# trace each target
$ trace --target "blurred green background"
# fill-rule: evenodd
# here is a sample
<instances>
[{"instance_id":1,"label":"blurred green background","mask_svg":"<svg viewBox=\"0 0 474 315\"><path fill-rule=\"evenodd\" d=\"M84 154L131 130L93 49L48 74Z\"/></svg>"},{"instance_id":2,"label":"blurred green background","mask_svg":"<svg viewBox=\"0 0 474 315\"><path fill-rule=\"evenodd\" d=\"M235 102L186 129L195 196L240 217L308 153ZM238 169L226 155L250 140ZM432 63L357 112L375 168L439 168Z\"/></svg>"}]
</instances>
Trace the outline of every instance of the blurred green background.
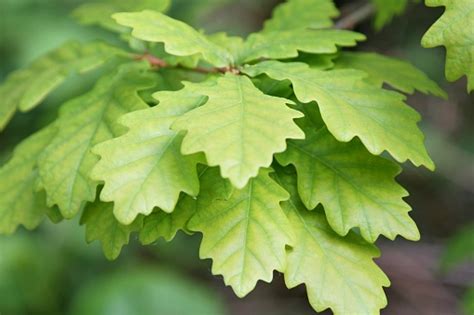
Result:
<instances>
[{"instance_id":1,"label":"blurred green background","mask_svg":"<svg viewBox=\"0 0 474 315\"><path fill-rule=\"evenodd\" d=\"M259 314L313 314L302 288L290 291L285 288L281 275L276 274L272 285L260 283L256 290L243 300L236 298L230 289L224 286L221 279L210 275L210 262L198 260L199 236L188 237L180 234L170 245L163 242L142 248L134 239L116 262L106 262L97 243L86 245L84 229L75 222L63 222L57 225L46 223L35 232L21 231L11 237L0 237L0 315L46 314L102 315ZM438 167L435 173L406 166L406 172L398 178L411 194L407 201L415 208L412 213L422 232L422 242L412 243L398 239L394 242L380 241L383 256L377 261L392 280L392 287L387 290L390 305L382 314L412 315L461 314L460 301L467 288L474 283L474 265L467 263L443 272L440 261L448 241L474 219L474 96L467 95L464 80L449 85L444 78L444 49L422 49L419 43L422 35L441 13L441 9L429 9L420 4L409 6L406 13L380 32L374 32L371 20L362 24L356 29L367 34L369 40L358 49L378 52L407 59L425 71L449 92L449 100L445 101L417 94L409 98L409 103L422 113L428 148ZM10 72L27 64L36 57L70 39L87 40L100 39L116 43L115 36L97 28L79 26L69 15L84 0L0 0L0 81ZM258 29L279 0L175 0L170 14L208 32L222 31L243 35ZM0 162L5 161L16 143L54 118L62 102L89 89L97 75L93 73L88 76L71 80L47 98L44 105L29 114L18 114L10 125L0 136ZM469 236L463 240L463 247L474 251L474 239ZM336 1L343 7L353 1Z\"/></svg>"}]
</instances>

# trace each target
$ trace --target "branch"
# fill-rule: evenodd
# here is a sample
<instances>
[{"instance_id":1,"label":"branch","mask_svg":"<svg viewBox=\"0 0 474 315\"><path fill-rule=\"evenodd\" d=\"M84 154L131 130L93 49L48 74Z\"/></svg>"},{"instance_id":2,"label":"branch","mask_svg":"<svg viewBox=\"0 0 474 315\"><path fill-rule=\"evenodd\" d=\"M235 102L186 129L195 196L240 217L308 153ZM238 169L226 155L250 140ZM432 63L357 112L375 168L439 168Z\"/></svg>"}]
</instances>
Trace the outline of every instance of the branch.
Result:
<instances>
[{"instance_id":1,"label":"branch","mask_svg":"<svg viewBox=\"0 0 474 315\"><path fill-rule=\"evenodd\" d=\"M240 73L238 69L231 67L227 67L217 68L219 67L209 68L199 67L191 68L185 67L181 65L174 66L170 65L164 60L149 53L145 53L141 55L137 55L133 58L136 60L143 60L148 61L151 66L156 69L167 68L172 68L186 70L204 74L221 73L225 73L230 72L236 74Z\"/></svg>"},{"instance_id":2,"label":"branch","mask_svg":"<svg viewBox=\"0 0 474 315\"><path fill-rule=\"evenodd\" d=\"M334 27L338 29L352 29L358 24L366 20L372 16L376 11L374 6L370 3L366 3L365 5L361 6L357 9L354 10L349 14L342 18L336 23Z\"/></svg>"}]
</instances>

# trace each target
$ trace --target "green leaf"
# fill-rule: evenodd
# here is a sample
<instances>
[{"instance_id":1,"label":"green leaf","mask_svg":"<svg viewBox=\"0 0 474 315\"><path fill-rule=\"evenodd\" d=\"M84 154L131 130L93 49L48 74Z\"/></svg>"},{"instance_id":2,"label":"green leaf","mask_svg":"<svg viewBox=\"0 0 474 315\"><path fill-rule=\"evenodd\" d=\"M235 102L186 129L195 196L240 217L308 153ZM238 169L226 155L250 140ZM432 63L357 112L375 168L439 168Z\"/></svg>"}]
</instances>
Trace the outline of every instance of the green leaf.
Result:
<instances>
[{"instance_id":1,"label":"green leaf","mask_svg":"<svg viewBox=\"0 0 474 315\"><path fill-rule=\"evenodd\" d=\"M449 241L446 247L446 249L441 258L441 266L445 271L453 267L466 261L474 262L474 224L470 224L462 229L453 237Z\"/></svg>"},{"instance_id":2,"label":"green leaf","mask_svg":"<svg viewBox=\"0 0 474 315\"><path fill-rule=\"evenodd\" d=\"M46 204L46 199L44 193L36 192L36 186L38 178L38 171L36 167L36 161L38 156L49 143L56 132L55 126L51 125L36 133L25 140L17 146L10 161L0 168L0 233L5 234L10 234L14 232L20 224L29 229L33 229L38 226L48 211Z\"/></svg>"},{"instance_id":3,"label":"green leaf","mask_svg":"<svg viewBox=\"0 0 474 315\"><path fill-rule=\"evenodd\" d=\"M182 195L175 208L172 213L167 213L159 209L158 209L149 215L145 217L143 227L140 231L139 237L140 241L143 245L148 245L153 243L162 238L168 242L172 241L180 229L187 232L186 225L187 223L194 214L196 210L196 199L187 195Z\"/></svg>"},{"instance_id":4,"label":"green leaf","mask_svg":"<svg viewBox=\"0 0 474 315\"><path fill-rule=\"evenodd\" d=\"M199 189L199 181L195 165L203 160L200 155L184 156L180 153L183 135L170 129L170 125L181 115L203 103L204 97L184 89L176 92L158 92L153 96L161 102L155 107L139 111L123 116L119 121L130 129L126 134L118 138L102 143L94 148L94 152L102 157L92 172L92 178L106 182L101 194L101 201L111 201L115 202L114 213L121 224L129 224L134 221L138 214L149 215L156 206L168 213L173 212L181 191L192 196L197 196Z\"/></svg>"},{"instance_id":5,"label":"green leaf","mask_svg":"<svg viewBox=\"0 0 474 315\"><path fill-rule=\"evenodd\" d=\"M227 199L222 197L225 185L216 168L203 175L196 214L190 220L188 228L193 231L201 232L203 236L200 251L200 258L211 258L213 262L212 273L223 275L225 283L232 287L237 296L243 297L254 289L259 279L268 282L272 281L274 269L283 272L286 266L285 253L285 246L291 245L292 235L289 223L280 206L281 201L288 199L288 193L269 177L270 169L263 169L256 178L250 180L247 186L240 190L234 190L231 196Z\"/></svg>"},{"instance_id":6,"label":"green leaf","mask_svg":"<svg viewBox=\"0 0 474 315\"><path fill-rule=\"evenodd\" d=\"M274 11L271 19L267 20L264 25L264 31L282 31L286 30L308 28L315 29L328 28L333 25L332 19L339 16L339 12L334 4L332 0L289 0L278 6Z\"/></svg>"},{"instance_id":7,"label":"green leaf","mask_svg":"<svg viewBox=\"0 0 474 315\"><path fill-rule=\"evenodd\" d=\"M297 196L294 176L285 175L278 171L278 181L291 193L291 199L281 204L295 233L295 241L291 249L287 249L287 267L285 271L285 282L288 288L293 288L305 284L310 304L318 313L330 307L335 314L379 314L379 309L385 307L387 303L383 288L389 286L390 282L386 276L372 260L380 255L376 247L363 241L358 235L351 231L347 237L342 237L335 233L327 223L323 214L318 211L307 211Z\"/></svg>"},{"instance_id":8,"label":"green leaf","mask_svg":"<svg viewBox=\"0 0 474 315\"><path fill-rule=\"evenodd\" d=\"M275 61L268 61L246 67L243 71L253 76L265 73L274 79L292 81L295 94L299 101L306 103L314 101L318 103L323 119L329 130L339 141L348 142L357 136L372 154L379 155L386 149L397 161L403 162L409 159L417 166L424 165L431 170L435 167L427 153L423 141L424 137L417 125L420 118L419 114L404 103L404 96L395 92L384 90L365 83L366 73L356 70L339 70L323 71L309 68L305 63L283 63Z\"/></svg>"},{"instance_id":9,"label":"green leaf","mask_svg":"<svg viewBox=\"0 0 474 315\"><path fill-rule=\"evenodd\" d=\"M195 214L197 205L197 198L186 195L181 195L176 207L172 213L166 213L159 209L148 216L144 217L144 225L140 232L140 242L144 245L148 245L154 243L160 238L162 238L168 242L172 241L180 229L187 233L191 233L186 226L191 217ZM199 174L200 178L208 171L209 167L205 167ZM232 187L229 182L226 182L225 188L231 191Z\"/></svg>"},{"instance_id":10,"label":"green leaf","mask_svg":"<svg viewBox=\"0 0 474 315\"><path fill-rule=\"evenodd\" d=\"M97 240L101 242L103 251L107 259L114 260L119 256L123 246L129 244L130 233L140 230L144 219L141 216L130 225L121 225L116 219L113 214L113 203L105 203L97 201L86 206L80 222L86 226L86 241L90 243Z\"/></svg>"},{"instance_id":11,"label":"green leaf","mask_svg":"<svg viewBox=\"0 0 474 315\"><path fill-rule=\"evenodd\" d=\"M0 98L2 101L0 104L0 131L4 128L15 113L17 109L26 112L32 109L42 102L45 97L68 78L71 73L83 73L94 69L100 66L113 57L119 55L124 55L124 52L114 47L101 43L96 42L87 44L81 44L77 42L69 42L44 56L38 59L29 66L23 69L13 72L0 87Z\"/></svg>"},{"instance_id":12,"label":"green leaf","mask_svg":"<svg viewBox=\"0 0 474 315\"><path fill-rule=\"evenodd\" d=\"M91 148L97 144L115 137L124 132L124 128L117 123L117 119L123 114L148 107L138 95L138 91L154 86L153 76L142 72L148 65L141 64L126 64L101 79L92 91L68 102L61 108L60 115L57 122L58 133L39 158L39 169L41 180L48 197L48 205L58 205L64 218L72 218L84 205L86 201L94 201L99 182L88 177L99 158L91 152Z\"/></svg>"},{"instance_id":13,"label":"green leaf","mask_svg":"<svg viewBox=\"0 0 474 315\"><path fill-rule=\"evenodd\" d=\"M112 14L120 12L134 12L148 9L160 12L166 11L170 5L170 0L135 0L131 1L117 0L103 0L84 4L74 10L73 15L79 22L85 25L98 25L106 29L113 31L121 32L125 29L119 25L112 19Z\"/></svg>"},{"instance_id":14,"label":"green leaf","mask_svg":"<svg viewBox=\"0 0 474 315\"><path fill-rule=\"evenodd\" d=\"M376 30L380 30L386 25L390 23L394 17L403 13L404 12L408 2L407 0L371 0L376 8L376 15L374 25Z\"/></svg>"},{"instance_id":15,"label":"green leaf","mask_svg":"<svg viewBox=\"0 0 474 315\"><path fill-rule=\"evenodd\" d=\"M408 194L402 187L395 182L394 177L400 173L400 167L396 164L383 158L370 154L357 139L347 143L338 142L328 131L313 104L306 104L303 109L305 113L305 118L297 120L298 124L305 132L306 136L305 140L289 140L287 152L277 155L277 159L284 167L292 163L296 168L298 177L298 191L302 201L309 210L314 209L318 204L322 204L326 212L327 219L334 231L343 236L347 234L353 227L358 227L362 236L369 242L375 242L381 233L392 240L399 234L410 240L418 240L420 236L416 225L408 215L411 208L402 200Z\"/></svg>"},{"instance_id":16,"label":"green leaf","mask_svg":"<svg viewBox=\"0 0 474 315\"><path fill-rule=\"evenodd\" d=\"M270 59L284 59L298 57L298 51L315 54L328 54L338 52L338 46L345 47L355 46L358 41L365 40L366 37L362 34L350 31L340 30L308 30L299 30L281 31L251 34L245 42L241 50L238 55L238 63L244 63L263 58Z\"/></svg>"},{"instance_id":17,"label":"green leaf","mask_svg":"<svg viewBox=\"0 0 474 315\"><path fill-rule=\"evenodd\" d=\"M466 75L468 80L468 91L474 91L474 2L471 0L426 0L426 5L432 7L445 6L446 9L443 15L427 32L422 39L422 46L430 48L442 45L446 47L447 52L446 61L446 76L449 81L456 81L464 75Z\"/></svg>"},{"instance_id":18,"label":"green leaf","mask_svg":"<svg viewBox=\"0 0 474 315\"><path fill-rule=\"evenodd\" d=\"M174 130L187 130L182 147L182 151L185 155L203 151L206 155L208 166L220 166L222 176L229 179L236 188L242 188L246 186L250 178L257 176L260 168L271 166L273 155L286 149L286 139L302 139L304 135L293 120L302 114L285 106L290 100L266 95L256 88L248 77L229 74L218 79L215 85L201 86L195 91L208 97L207 103L177 119L173 126Z\"/></svg>"},{"instance_id":19,"label":"green leaf","mask_svg":"<svg viewBox=\"0 0 474 315\"><path fill-rule=\"evenodd\" d=\"M386 83L398 90L408 94L412 94L417 90L426 94L430 94L447 99L447 94L435 82L428 78L426 74L411 64L397 59L388 57L374 53L348 52L342 52L336 61L336 68L350 68L360 70L366 72L369 76L367 80L378 86L382 86L383 83Z\"/></svg>"},{"instance_id":20,"label":"green leaf","mask_svg":"<svg viewBox=\"0 0 474 315\"><path fill-rule=\"evenodd\" d=\"M117 13L112 16L119 24L133 28L132 35L136 38L146 41L153 42L160 42L164 43L166 52L173 55L180 56L190 56L198 54L205 60L214 65L220 67L228 66L234 63L232 55L225 49L215 44L206 38L206 36L200 33L188 25L158 12L147 10L142 12L132 13Z\"/></svg>"}]
</instances>

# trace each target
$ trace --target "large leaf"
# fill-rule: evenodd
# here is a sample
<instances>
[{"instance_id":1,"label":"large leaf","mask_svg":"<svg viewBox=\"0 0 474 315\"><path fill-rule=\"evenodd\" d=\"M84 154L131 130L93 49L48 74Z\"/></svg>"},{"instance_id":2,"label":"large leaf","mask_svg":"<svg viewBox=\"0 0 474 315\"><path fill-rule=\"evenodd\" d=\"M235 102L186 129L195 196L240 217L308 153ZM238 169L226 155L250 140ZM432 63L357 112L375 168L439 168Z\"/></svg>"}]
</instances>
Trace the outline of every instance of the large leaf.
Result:
<instances>
[{"instance_id":1,"label":"large leaf","mask_svg":"<svg viewBox=\"0 0 474 315\"><path fill-rule=\"evenodd\" d=\"M406 0L371 0L375 7L376 11L376 15L374 25L377 30L382 29L385 25L390 23L394 17L403 13L407 5L408 1Z\"/></svg>"},{"instance_id":2,"label":"large leaf","mask_svg":"<svg viewBox=\"0 0 474 315\"><path fill-rule=\"evenodd\" d=\"M330 307L335 314L343 315L348 314L379 314L379 309L385 307L387 303L383 288L390 285L389 280L372 259L380 255L376 247L363 241L356 233L352 232L347 237L342 237L335 233L327 223L323 214L318 211L307 211L297 196L294 176L285 175L280 171L278 175L278 181L291 193L291 199L281 204L295 233L295 239L293 247L287 250L287 267L285 271L285 283L291 289L304 283L310 303L315 310L320 312Z\"/></svg>"},{"instance_id":3,"label":"large leaf","mask_svg":"<svg viewBox=\"0 0 474 315\"><path fill-rule=\"evenodd\" d=\"M249 179L258 175L260 167L269 167L272 162L273 155L286 149L286 139L301 139L305 136L292 119L302 116L300 113L287 107L285 103L292 103L289 100L266 95L256 88L248 77L228 74L217 80L216 85L202 86L196 91L207 96L208 100L204 105L192 111L177 119L172 128L178 130L188 130L183 142L182 153L189 154L204 151L209 166L220 166L222 176L229 179L235 187L242 188L247 185Z\"/></svg>"},{"instance_id":4,"label":"large leaf","mask_svg":"<svg viewBox=\"0 0 474 315\"><path fill-rule=\"evenodd\" d=\"M408 239L415 240L419 239L419 233L415 223L407 214L412 209L401 199L407 196L407 192L393 180L400 171L400 166L386 159L370 154L357 139L347 143L338 142L329 132L317 113L314 104L306 104L303 109L306 117L298 120L298 124L305 132L306 136L305 140L289 140L287 151L277 156L278 161L284 165L293 164L296 168L298 176L298 192L305 206L309 209L313 209L319 204L323 205L330 225L338 234L345 236L353 227L358 227L362 236L369 242L375 242L381 233L392 240L399 234Z\"/></svg>"},{"instance_id":5,"label":"large leaf","mask_svg":"<svg viewBox=\"0 0 474 315\"><path fill-rule=\"evenodd\" d=\"M386 83L399 90L408 94L412 94L417 90L426 94L432 94L446 99L447 95L435 82L428 78L426 74L411 64L400 60L373 53L349 52L342 52L335 62L337 68L350 68L360 70L366 72L369 76L368 80L376 85L381 86Z\"/></svg>"},{"instance_id":6,"label":"large leaf","mask_svg":"<svg viewBox=\"0 0 474 315\"><path fill-rule=\"evenodd\" d=\"M403 162L409 159L416 165L424 165L430 169L434 169L434 164L428 155L424 146L423 135L417 126L420 116L416 111L405 104L403 95L373 86L363 81L366 77L366 73L356 70L339 70L323 71L309 68L305 63L283 63L275 61L266 61L255 65L246 67L243 71L253 76L264 73L277 80L292 80L295 95L301 102L306 103L314 101L318 103L323 119L329 130L339 141L347 142L358 136L371 153L379 155L386 149L398 162Z\"/></svg>"},{"instance_id":7,"label":"large leaf","mask_svg":"<svg viewBox=\"0 0 474 315\"><path fill-rule=\"evenodd\" d=\"M199 183L196 165L202 159L199 155L183 156L180 151L183 135L170 129L170 125L181 115L203 103L204 97L184 89L176 92L159 92L154 95L161 102L155 107L128 114L121 118L120 122L130 129L128 133L118 138L102 143L94 148L94 152L100 155L101 159L94 169L92 175L94 179L105 181L105 185L101 193L101 200L115 202L114 213L121 224L131 224L139 213L149 215L156 206L168 213L173 212L181 191L195 197L199 191Z\"/></svg>"},{"instance_id":8,"label":"large leaf","mask_svg":"<svg viewBox=\"0 0 474 315\"><path fill-rule=\"evenodd\" d=\"M43 218L47 211L46 200L44 193L36 192L36 185L38 178L38 171L36 167L36 161L38 156L50 142L56 132L55 126L51 125L31 136L25 140L16 148L10 161L3 165L0 169L0 233L5 234L10 234L14 232L20 224L29 229L37 227Z\"/></svg>"},{"instance_id":9,"label":"large leaf","mask_svg":"<svg viewBox=\"0 0 474 315\"><path fill-rule=\"evenodd\" d=\"M97 240L101 242L103 251L107 259L112 260L116 259L119 255L123 246L129 243L130 233L140 230L143 222L143 218L139 217L131 225L123 225L118 222L114 216L113 211L113 204L97 201L87 205L82 216L81 221L86 227L86 239L88 243Z\"/></svg>"},{"instance_id":10,"label":"large leaf","mask_svg":"<svg viewBox=\"0 0 474 315\"><path fill-rule=\"evenodd\" d=\"M122 55L125 53L116 48L100 43L81 44L77 42L69 42L40 58L24 69L18 70L12 73L0 87L0 130L4 128L14 114L17 108L24 112L31 110L36 106L52 91L68 78L70 74L76 72L83 73L98 67L111 58L117 55Z\"/></svg>"},{"instance_id":11,"label":"large leaf","mask_svg":"<svg viewBox=\"0 0 474 315\"><path fill-rule=\"evenodd\" d=\"M92 91L68 102L61 109L59 120L57 121L58 133L39 158L39 170L42 183L47 193L49 205L58 205L64 217L71 218L83 207L86 201L95 201L96 189L99 182L90 178L90 173L99 158L90 151L94 145L115 137L124 132L124 128L117 123L117 119L122 115L128 112L148 107L137 94L138 91L148 88L154 85L153 77L143 73L144 64L127 64L117 69L100 80Z\"/></svg>"},{"instance_id":12,"label":"large leaf","mask_svg":"<svg viewBox=\"0 0 474 315\"><path fill-rule=\"evenodd\" d=\"M274 11L271 19L267 20L264 25L264 31L281 31L293 29L297 29L310 28L314 29L327 28L333 26L332 18L338 17L339 13L332 0L289 0L278 6Z\"/></svg>"},{"instance_id":13,"label":"large leaf","mask_svg":"<svg viewBox=\"0 0 474 315\"><path fill-rule=\"evenodd\" d=\"M299 51L308 53L319 54L328 54L338 52L338 46L346 47L349 46L355 46L357 42L366 39L363 34L342 30L301 30L297 30L269 32L261 33L255 33L249 36L238 55L238 62L243 63L262 58L271 59L284 59L297 57Z\"/></svg>"},{"instance_id":14,"label":"large leaf","mask_svg":"<svg viewBox=\"0 0 474 315\"><path fill-rule=\"evenodd\" d=\"M136 38L151 42L160 42L164 43L166 52L173 55L180 56L190 56L198 54L205 60L214 65L220 67L230 66L234 62L231 54L225 49L215 44L209 40L202 34L183 22L173 19L165 15L155 11L146 10L141 12L133 13L117 13L112 16L119 24L133 28L132 35Z\"/></svg>"},{"instance_id":15,"label":"large leaf","mask_svg":"<svg viewBox=\"0 0 474 315\"><path fill-rule=\"evenodd\" d=\"M261 170L259 176L251 180L246 187L240 190L234 190L229 198L223 197L226 193L224 180L220 178L217 168L203 175L201 184L202 188L198 200L197 211L188 224L189 229L202 233L203 237L200 252L200 258L209 258L213 260L212 273L224 275L225 284L232 287L237 296L242 297L254 289L258 280L269 282L273 279L273 270L284 271L286 266L285 253L285 246L292 244L292 233L289 223L280 206L280 202L288 198L288 193L270 178L268 169Z\"/></svg>"},{"instance_id":16,"label":"large leaf","mask_svg":"<svg viewBox=\"0 0 474 315\"><path fill-rule=\"evenodd\" d=\"M474 91L474 1L470 0L426 0L426 5L434 7L445 6L446 9L443 15L427 32L422 39L422 45L429 48L444 45L447 51L446 62L446 76L449 81L454 81L466 75L468 79L468 91Z\"/></svg>"},{"instance_id":17,"label":"large leaf","mask_svg":"<svg viewBox=\"0 0 474 315\"><path fill-rule=\"evenodd\" d=\"M135 0L131 1L117 0L102 0L83 4L75 10L74 9L73 15L79 22L85 25L98 25L109 30L121 32L125 28L118 25L112 18L112 14L120 12L130 12L141 11L147 9L162 12L167 10L170 4L170 0Z\"/></svg>"}]
</instances>

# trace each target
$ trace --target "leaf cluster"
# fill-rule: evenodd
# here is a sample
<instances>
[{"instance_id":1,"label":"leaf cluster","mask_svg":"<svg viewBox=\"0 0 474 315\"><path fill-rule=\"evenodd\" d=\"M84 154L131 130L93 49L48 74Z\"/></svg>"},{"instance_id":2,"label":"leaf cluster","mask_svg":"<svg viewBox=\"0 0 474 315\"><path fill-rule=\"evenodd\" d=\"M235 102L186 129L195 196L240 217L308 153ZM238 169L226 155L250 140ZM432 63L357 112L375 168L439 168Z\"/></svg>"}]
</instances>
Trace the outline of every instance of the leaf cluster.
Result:
<instances>
[{"instance_id":1,"label":"leaf cluster","mask_svg":"<svg viewBox=\"0 0 474 315\"><path fill-rule=\"evenodd\" d=\"M410 240L420 239L418 229L409 215L410 207L403 199L408 193L395 180L404 161L433 170L434 165L425 148L423 135L417 124L421 116L406 103L406 95L417 91L441 97L447 96L439 86L411 64L373 53L346 52L342 48L355 46L366 37L358 32L334 29L332 19L340 14L331 0L290 0L279 6L260 32L251 34L245 39L220 33L208 35L164 14L170 3L164 0L142 0L125 5L123 1L108 0L84 5L74 13L81 23L98 25L118 33L132 47L126 50L103 43L67 43L25 68L12 73L0 87L0 127L4 128L15 112L31 110L73 73L83 73L101 67L107 70L90 91L63 104L56 121L23 141L6 164L0 168L0 232L10 234L20 225L33 230L46 215L56 221L81 215L81 223L86 226L87 241L100 240L107 259L115 259L135 231L143 244L150 244L161 238L171 241L178 231L203 234L200 257L213 259L212 274L220 275L240 298L251 292L259 280L271 282L275 270L283 274L288 289L305 284L310 303L317 312L329 308L338 314L374 314L387 304L383 289L390 284L388 278L372 260L380 254L374 243L382 235L392 240L398 235Z\"/></svg>"}]
</instances>

